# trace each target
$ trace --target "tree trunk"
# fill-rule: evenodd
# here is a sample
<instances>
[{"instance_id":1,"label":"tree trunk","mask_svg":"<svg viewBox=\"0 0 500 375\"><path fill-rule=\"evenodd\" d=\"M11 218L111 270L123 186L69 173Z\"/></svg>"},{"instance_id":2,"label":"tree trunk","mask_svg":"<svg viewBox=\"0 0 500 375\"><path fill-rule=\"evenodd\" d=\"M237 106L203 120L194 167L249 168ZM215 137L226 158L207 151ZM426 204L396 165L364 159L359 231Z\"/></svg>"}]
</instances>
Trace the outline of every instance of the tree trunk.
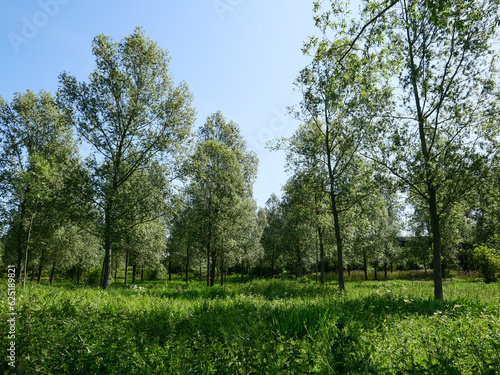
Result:
<instances>
[{"instance_id":1,"label":"tree trunk","mask_svg":"<svg viewBox=\"0 0 500 375\"><path fill-rule=\"evenodd\" d=\"M296 279L300 277L302 277L302 256L300 244L299 240L297 240L297 256L296 275Z\"/></svg>"},{"instance_id":2,"label":"tree trunk","mask_svg":"<svg viewBox=\"0 0 500 375\"><path fill-rule=\"evenodd\" d=\"M55 262L54 262L52 266L51 273L50 272L50 277L49 281L50 285L52 285L54 280L55 270L56 265Z\"/></svg>"},{"instance_id":3,"label":"tree trunk","mask_svg":"<svg viewBox=\"0 0 500 375\"><path fill-rule=\"evenodd\" d=\"M207 279L206 284L208 288L210 285L210 242L207 247Z\"/></svg>"},{"instance_id":4,"label":"tree trunk","mask_svg":"<svg viewBox=\"0 0 500 375\"><path fill-rule=\"evenodd\" d=\"M365 279L366 281L368 280L367 267L367 260L366 251L367 250L363 249L363 267Z\"/></svg>"},{"instance_id":5,"label":"tree trunk","mask_svg":"<svg viewBox=\"0 0 500 375\"><path fill-rule=\"evenodd\" d=\"M21 211L20 215L18 233L17 244L18 252L16 272L16 279L21 280L22 276L22 261L24 254L23 248L24 248L23 244L24 234L23 222L25 217L26 211L27 201L25 198L21 204Z\"/></svg>"},{"instance_id":6,"label":"tree trunk","mask_svg":"<svg viewBox=\"0 0 500 375\"><path fill-rule=\"evenodd\" d=\"M210 282L210 286L214 286L215 282L216 266L216 253L213 251L212 250L211 269Z\"/></svg>"},{"instance_id":7,"label":"tree trunk","mask_svg":"<svg viewBox=\"0 0 500 375\"><path fill-rule=\"evenodd\" d=\"M137 268L136 264L133 264L132 280L132 284L135 284L136 282L136 278ZM169 279L170 281L170 278Z\"/></svg>"},{"instance_id":8,"label":"tree trunk","mask_svg":"<svg viewBox=\"0 0 500 375\"><path fill-rule=\"evenodd\" d=\"M336 203L336 197L333 190L333 183L332 181L331 192L331 202L332 210L334 218L335 234L337 247L337 257L339 282L339 286L340 290L345 290L344 276L343 271L343 247L340 226L339 215Z\"/></svg>"},{"instance_id":9,"label":"tree trunk","mask_svg":"<svg viewBox=\"0 0 500 375\"><path fill-rule=\"evenodd\" d=\"M202 264L200 260L199 269L199 281L202 282Z\"/></svg>"},{"instance_id":10,"label":"tree trunk","mask_svg":"<svg viewBox=\"0 0 500 375\"><path fill-rule=\"evenodd\" d=\"M124 285L127 286L128 280L128 275L129 257L129 252L128 250L126 251L125 266Z\"/></svg>"},{"instance_id":11,"label":"tree trunk","mask_svg":"<svg viewBox=\"0 0 500 375\"><path fill-rule=\"evenodd\" d=\"M42 273L43 263L45 253L45 249L43 249L41 255L39 265L37 281L37 284L40 284L41 282Z\"/></svg>"},{"instance_id":12,"label":"tree trunk","mask_svg":"<svg viewBox=\"0 0 500 375\"><path fill-rule=\"evenodd\" d=\"M223 256L221 256L220 266L221 274L221 286L225 285L224 284L224 269Z\"/></svg>"},{"instance_id":13,"label":"tree trunk","mask_svg":"<svg viewBox=\"0 0 500 375\"><path fill-rule=\"evenodd\" d=\"M118 265L118 260L115 264L114 280L116 283L117 279L117 275Z\"/></svg>"},{"instance_id":14,"label":"tree trunk","mask_svg":"<svg viewBox=\"0 0 500 375\"><path fill-rule=\"evenodd\" d=\"M244 266L244 262L242 259L241 268L241 282L243 285L244 281L244 273L245 269Z\"/></svg>"},{"instance_id":15,"label":"tree trunk","mask_svg":"<svg viewBox=\"0 0 500 375\"><path fill-rule=\"evenodd\" d=\"M189 268L190 258L189 247L185 250L187 250L186 256L187 254L186 261L185 279L186 285L187 287L189 284Z\"/></svg>"},{"instance_id":16,"label":"tree trunk","mask_svg":"<svg viewBox=\"0 0 500 375\"><path fill-rule=\"evenodd\" d=\"M141 283L144 279L144 268L141 268Z\"/></svg>"},{"instance_id":17,"label":"tree trunk","mask_svg":"<svg viewBox=\"0 0 500 375\"><path fill-rule=\"evenodd\" d=\"M104 241L104 245L105 255L104 259L102 276L101 285L102 289L107 289L109 286L109 282L111 270L111 244L112 230L111 213L112 201L108 203L108 207L105 211L105 218Z\"/></svg>"},{"instance_id":18,"label":"tree trunk","mask_svg":"<svg viewBox=\"0 0 500 375\"><path fill-rule=\"evenodd\" d=\"M420 144L425 163L424 163L427 185L429 211L431 223L431 230L433 237L433 260L434 282L434 293L435 299L443 299L442 273L441 262L441 239L438 210L437 209L437 194L432 175L431 154L427 144L425 128L426 119L422 108L419 90L417 82L418 77L417 68L415 61L413 44L408 25L406 28L407 35L410 69L410 75L418 120Z\"/></svg>"},{"instance_id":19,"label":"tree trunk","mask_svg":"<svg viewBox=\"0 0 500 375\"><path fill-rule=\"evenodd\" d=\"M430 197L429 204L429 208L431 221L431 225L433 234L433 260L434 282L434 293L435 299L443 299L443 294L441 257L441 236L440 231L439 216L437 210L436 190L432 184L429 184L429 193Z\"/></svg>"},{"instance_id":20,"label":"tree trunk","mask_svg":"<svg viewBox=\"0 0 500 375\"><path fill-rule=\"evenodd\" d=\"M320 250L320 266L321 280L321 284L324 285L325 283L325 256L323 238L323 230L318 227L319 244Z\"/></svg>"},{"instance_id":21,"label":"tree trunk","mask_svg":"<svg viewBox=\"0 0 500 375\"><path fill-rule=\"evenodd\" d=\"M387 263L385 261L384 266L384 278L387 279L387 271L388 271L387 267Z\"/></svg>"},{"instance_id":22,"label":"tree trunk","mask_svg":"<svg viewBox=\"0 0 500 375\"><path fill-rule=\"evenodd\" d=\"M275 250L276 246L274 242L273 243L272 251L271 268L271 278L273 279L275 275Z\"/></svg>"}]
</instances>

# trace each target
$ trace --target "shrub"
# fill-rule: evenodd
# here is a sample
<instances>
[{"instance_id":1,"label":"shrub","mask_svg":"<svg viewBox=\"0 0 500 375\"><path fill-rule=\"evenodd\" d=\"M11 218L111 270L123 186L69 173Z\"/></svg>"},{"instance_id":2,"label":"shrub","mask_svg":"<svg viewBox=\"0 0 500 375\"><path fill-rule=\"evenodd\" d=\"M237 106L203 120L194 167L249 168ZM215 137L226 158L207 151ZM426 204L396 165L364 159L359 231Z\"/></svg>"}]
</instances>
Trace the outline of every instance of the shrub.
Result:
<instances>
[{"instance_id":1,"label":"shrub","mask_svg":"<svg viewBox=\"0 0 500 375\"><path fill-rule=\"evenodd\" d=\"M483 275L487 283L497 281L500 276L500 257L495 250L489 248L485 245L480 245L474 248L474 260L476 265L479 269Z\"/></svg>"},{"instance_id":2,"label":"shrub","mask_svg":"<svg viewBox=\"0 0 500 375\"><path fill-rule=\"evenodd\" d=\"M86 284L90 286L99 286L101 279L101 268L95 268L88 273L86 279Z\"/></svg>"}]
</instances>

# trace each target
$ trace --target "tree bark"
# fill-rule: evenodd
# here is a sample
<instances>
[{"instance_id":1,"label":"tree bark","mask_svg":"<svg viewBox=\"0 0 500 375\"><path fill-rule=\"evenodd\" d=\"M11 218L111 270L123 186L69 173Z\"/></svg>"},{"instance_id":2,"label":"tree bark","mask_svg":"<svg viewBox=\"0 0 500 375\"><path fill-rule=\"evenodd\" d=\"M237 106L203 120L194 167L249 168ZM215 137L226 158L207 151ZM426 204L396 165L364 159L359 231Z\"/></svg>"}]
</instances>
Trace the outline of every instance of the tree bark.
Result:
<instances>
[{"instance_id":1,"label":"tree bark","mask_svg":"<svg viewBox=\"0 0 500 375\"><path fill-rule=\"evenodd\" d=\"M271 268L271 278L273 279L275 275L275 251L276 245L273 241L272 253Z\"/></svg>"},{"instance_id":2,"label":"tree bark","mask_svg":"<svg viewBox=\"0 0 500 375\"><path fill-rule=\"evenodd\" d=\"M45 253L45 249L43 249L41 255L39 265L37 281L37 284L40 284L41 282L42 272L43 266L43 262Z\"/></svg>"},{"instance_id":3,"label":"tree bark","mask_svg":"<svg viewBox=\"0 0 500 375\"><path fill-rule=\"evenodd\" d=\"M223 256L221 255L220 269L221 271L221 286L225 285L224 284L224 269Z\"/></svg>"},{"instance_id":4,"label":"tree bark","mask_svg":"<svg viewBox=\"0 0 500 375\"><path fill-rule=\"evenodd\" d=\"M186 256L187 255L186 259L186 263L185 278L186 286L190 285L189 284L189 276L190 256L189 247L185 250L187 250Z\"/></svg>"},{"instance_id":5,"label":"tree bark","mask_svg":"<svg viewBox=\"0 0 500 375\"><path fill-rule=\"evenodd\" d=\"M23 223L25 217L26 211L27 201L25 198L21 204L21 211L20 215L18 233L17 244L18 252L16 272L16 279L21 280L22 276L22 260L24 255L23 246L23 241L24 237L23 232L24 232Z\"/></svg>"},{"instance_id":6,"label":"tree bark","mask_svg":"<svg viewBox=\"0 0 500 375\"><path fill-rule=\"evenodd\" d=\"M136 282L136 278L137 268L136 264L133 264L132 279L132 284L135 284ZM169 279L170 281L170 278Z\"/></svg>"},{"instance_id":7,"label":"tree bark","mask_svg":"<svg viewBox=\"0 0 500 375\"><path fill-rule=\"evenodd\" d=\"M51 273L50 272L50 277L49 281L50 285L52 285L54 280L55 270L56 265L55 262L54 262L52 266Z\"/></svg>"},{"instance_id":8,"label":"tree bark","mask_svg":"<svg viewBox=\"0 0 500 375\"><path fill-rule=\"evenodd\" d=\"M128 280L128 275L129 257L129 252L127 249L126 253L125 264L124 286L127 286Z\"/></svg>"},{"instance_id":9,"label":"tree bark","mask_svg":"<svg viewBox=\"0 0 500 375\"><path fill-rule=\"evenodd\" d=\"M365 279L366 282L368 280L367 267L367 258L366 251L367 250L363 249L363 267Z\"/></svg>"},{"instance_id":10,"label":"tree bark","mask_svg":"<svg viewBox=\"0 0 500 375\"><path fill-rule=\"evenodd\" d=\"M210 286L214 286L215 282L216 266L216 253L213 251L212 250L211 269L210 282Z\"/></svg>"},{"instance_id":11,"label":"tree bark","mask_svg":"<svg viewBox=\"0 0 500 375\"><path fill-rule=\"evenodd\" d=\"M429 194L430 196L429 205L431 224L433 235L433 260L434 282L434 293L435 299L443 299L442 271L441 254L441 236L440 231L439 216L437 212L437 207L436 190L432 183L429 186Z\"/></svg>"},{"instance_id":12,"label":"tree bark","mask_svg":"<svg viewBox=\"0 0 500 375\"><path fill-rule=\"evenodd\" d=\"M108 205L107 209L105 211L105 218L104 241L104 245L105 255L103 264L103 268L101 284L102 289L107 289L109 286L109 282L111 270L111 251L112 223L111 216L112 200Z\"/></svg>"}]
</instances>

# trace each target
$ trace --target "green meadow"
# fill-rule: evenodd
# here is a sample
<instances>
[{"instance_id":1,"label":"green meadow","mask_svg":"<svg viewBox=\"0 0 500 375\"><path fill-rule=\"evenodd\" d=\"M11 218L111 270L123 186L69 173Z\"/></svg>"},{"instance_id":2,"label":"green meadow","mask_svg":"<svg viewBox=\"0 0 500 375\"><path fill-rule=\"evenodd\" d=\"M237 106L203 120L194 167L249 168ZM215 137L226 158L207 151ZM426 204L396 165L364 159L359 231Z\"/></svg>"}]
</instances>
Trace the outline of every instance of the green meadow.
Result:
<instances>
[{"instance_id":1,"label":"green meadow","mask_svg":"<svg viewBox=\"0 0 500 375\"><path fill-rule=\"evenodd\" d=\"M433 284L428 280L347 281L345 293L339 293L337 284L331 282L322 287L309 278L294 280L254 280L240 285L235 278L227 280L226 285L209 288L197 281L187 286L180 280L139 283L128 287L112 283L108 291L71 284L17 286L16 359L15 371L2 359L2 373L32 374L341 374L500 374L500 286L471 279L445 279L445 300L433 299ZM4 318L8 312L6 303L7 286L5 281L1 287L1 314ZM2 324L0 335L3 349L8 347L7 325Z\"/></svg>"}]
</instances>

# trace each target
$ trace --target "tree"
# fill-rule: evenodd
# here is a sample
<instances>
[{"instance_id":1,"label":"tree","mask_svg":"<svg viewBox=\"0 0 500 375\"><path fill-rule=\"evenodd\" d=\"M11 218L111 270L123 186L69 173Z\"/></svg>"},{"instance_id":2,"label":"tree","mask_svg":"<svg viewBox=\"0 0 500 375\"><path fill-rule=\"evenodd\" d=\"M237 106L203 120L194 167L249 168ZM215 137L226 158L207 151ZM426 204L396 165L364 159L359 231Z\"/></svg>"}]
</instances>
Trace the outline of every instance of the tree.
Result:
<instances>
[{"instance_id":1,"label":"tree","mask_svg":"<svg viewBox=\"0 0 500 375\"><path fill-rule=\"evenodd\" d=\"M251 199L253 182L255 178L257 165L256 156L246 149L246 145L240 133L238 125L231 121L227 122L219 111L208 117L204 125L199 131L198 141L190 163L186 167L190 182L187 189L194 211L194 220L200 244L204 248L207 261L207 285L214 286L216 266L218 260L223 275L226 263L229 259L231 251L235 249L241 244L237 241L243 237L237 233L240 229L233 224L246 212L247 200Z\"/></svg>"},{"instance_id":2,"label":"tree","mask_svg":"<svg viewBox=\"0 0 500 375\"><path fill-rule=\"evenodd\" d=\"M340 214L351 207L361 197L356 192L356 176L363 177L362 164L358 155L376 129L377 124L376 117L385 107L389 94L384 81L374 80L375 68L379 63L374 57L367 54L362 56L352 53L345 55L339 64L339 51L343 41L331 42L325 37L324 39L310 38L304 49L304 54L313 53L313 61L309 66L302 70L296 82L297 86L301 89L303 96L299 112L295 112L295 117L305 122L303 128L298 131L294 141L297 155L307 155L316 154L325 166L328 177L330 204L334 222L337 251L337 260L339 275L339 286L341 290L345 289L343 274L343 244ZM369 99L370 93L378 96L377 102Z\"/></svg>"},{"instance_id":3,"label":"tree","mask_svg":"<svg viewBox=\"0 0 500 375\"><path fill-rule=\"evenodd\" d=\"M169 174L172 175L176 160L190 131L195 113L191 107L192 98L185 83L175 86L168 70L169 59L166 51L148 38L141 29L137 28L131 35L118 42L113 42L109 36L99 35L94 39L92 48L96 61L96 68L89 78L89 83L78 83L75 78L64 72L61 76L60 98L79 133L93 148L91 168L93 183L99 193L98 202L103 215L102 236L104 240L104 257L102 288L108 288L111 265L111 254L114 227L117 223L117 219L119 193L131 178L149 165L168 162ZM144 199L149 192L136 191L136 200Z\"/></svg>"},{"instance_id":4,"label":"tree","mask_svg":"<svg viewBox=\"0 0 500 375\"><path fill-rule=\"evenodd\" d=\"M269 267L271 275L271 278L274 278L279 264L282 257L281 244L281 240L283 228L283 216L281 203L277 195L273 193L266 203L264 210L265 210L266 224L262 234L261 241L264 253L263 255L265 260Z\"/></svg>"},{"instance_id":5,"label":"tree","mask_svg":"<svg viewBox=\"0 0 500 375\"><path fill-rule=\"evenodd\" d=\"M38 218L43 218L44 214L49 216L58 214L50 220L44 220L51 223L49 232L46 227L37 234L46 239L55 229L62 216L62 207L55 211L55 200L61 202L61 192L66 174L76 162L76 148L70 124L53 96L42 90L38 95L28 90L26 93L16 94L10 105L0 98L0 140L1 144L0 167L0 189L2 197L3 221L10 223L9 235L16 237L9 244L8 250L17 252L16 277L20 278L22 271L22 258L25 257L25 264L28 264L28 256L29 240L33 227L33 221L37 225Z\"/></svg>"},{"instance_id":6,"label":"tree","mask_svg":"<svg viewBox=\"0 0 500 375\"><path fill-rule=\"evenodd\" d=\"M479 1L464 1L396 0L391 1L365 1L359 20L347 26L344 20L346 12L332 1L332 10L337 17L330 17L332 12L316 16L323 28L335 31L334 41L343 40L341 47L344 51L336 61L341 64L351 53L368 54L378 53L386 64L379 70L381 75L392 75L392 83L400 82L393 91L403 99L397 102L398 108L391 117L387 117L386 140L373 157L399 177L426 203L429 213L433 245L434 295L436 299L443 299L441 260L441 215L469 190L478 185L478 172L488 150L483 147L484 136L496 121L494 62L498 54L492 41L497 37L498 13L499 2L495 0ZM389 118L393 118L396 122L390 123Z\"/></svg>"}]
</instances>

